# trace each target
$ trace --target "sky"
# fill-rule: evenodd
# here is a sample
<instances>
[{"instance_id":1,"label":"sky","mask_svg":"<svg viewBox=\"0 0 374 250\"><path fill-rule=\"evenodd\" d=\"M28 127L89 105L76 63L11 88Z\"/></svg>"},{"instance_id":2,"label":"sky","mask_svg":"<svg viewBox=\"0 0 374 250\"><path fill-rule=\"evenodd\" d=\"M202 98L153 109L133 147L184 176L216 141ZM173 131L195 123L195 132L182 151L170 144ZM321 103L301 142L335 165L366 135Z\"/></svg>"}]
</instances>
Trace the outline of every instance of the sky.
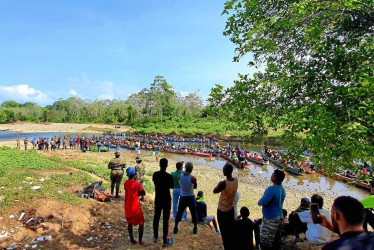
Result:
<instances>
[{"instance_id":1,"label":"sky","mask_svg":"<svg viewBox=\"0 0 374 250\"><path fill-rule=\"evenodd\" d=\"M86 0L42 1L2 0L0 4L0 102L11 99L21 102L32 101L44 106L59 99L77 95L84 99L125 99L130 95L150 86L156 75L161 75L182 94L198 92L203 98L207 98L211 89L217 83L227 87L231 86L239 73L253 73L253 69L248 67L246 58L238 63L232 62L235 46L223 33L227 16L221 16L225 1L217 0L140 0L134 1Z\"/></svg>"}]
</instances>

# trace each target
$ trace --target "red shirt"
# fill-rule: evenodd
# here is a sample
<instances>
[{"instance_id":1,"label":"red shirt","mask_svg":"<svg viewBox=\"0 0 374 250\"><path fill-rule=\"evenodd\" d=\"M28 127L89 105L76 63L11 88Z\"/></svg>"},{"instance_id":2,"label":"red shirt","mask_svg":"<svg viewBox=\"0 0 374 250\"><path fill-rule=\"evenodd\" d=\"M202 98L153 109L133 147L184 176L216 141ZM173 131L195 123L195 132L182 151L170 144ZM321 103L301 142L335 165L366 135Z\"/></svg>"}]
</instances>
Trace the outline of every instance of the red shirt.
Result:
<instances>
[{"instance_id":1,"label":"red shirt","mask_svg":"<svg viewBox=\"0 0 374 250\"><path fill-rule=\"evenodd\" d=\"M132 217L142 212L141 206L140 206L138 193L142 191L143 191L143 189L142 185L138 182L132 179L129 179L131 180L127 180L124 184L125 196L125 216L128 217Z\"/></svg>"}]
</instances>

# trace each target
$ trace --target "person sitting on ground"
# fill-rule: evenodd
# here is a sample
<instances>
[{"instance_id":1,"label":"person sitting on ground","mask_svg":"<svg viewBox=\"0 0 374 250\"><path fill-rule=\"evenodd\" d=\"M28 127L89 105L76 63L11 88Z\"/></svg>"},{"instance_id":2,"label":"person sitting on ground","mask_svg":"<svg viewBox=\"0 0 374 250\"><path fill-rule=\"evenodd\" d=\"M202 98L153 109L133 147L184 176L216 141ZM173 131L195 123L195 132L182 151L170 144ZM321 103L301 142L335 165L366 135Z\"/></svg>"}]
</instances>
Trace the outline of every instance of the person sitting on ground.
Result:
<instances>
[{"instance_id":1,"label":"person sitting on ground","mask_svg":"<svg viewBox=\"0 0 374 250\"><path fill-rule=\"evenodd\" d=\"M322 214L318 215L321 220L320 225L329 229L329 230L339 234L340 238L325 245L321 250L334 250L338 249L343 250L351 250L355 249L366 250L370 250L374 249L374 233L365 231L363 227L365 216L365 210L363 205L359 201L352 197L348 196L340 196L334 200L331 210L331 222Z\"/></svg>"},{"instance_id":2,"label":"person sitting on ground","mask_svg":"<svg viewBox=\"0 0 374 250\"><path fill-rule=\"evenodd\" d=\"M294 243L303 241L299 236L300 233L305 233L307 229L307 224L302 222L297 214L304 211L309 211L310 201L308 198L305 197L301 199L301 202L298 208L290 213L288 220L289 221L288 225L285 225L284 231L286 235L294 235L295 237Z\"/></svg>"},{"instance_id":3,"label":"person sitting on ground","mask_svg":"<svg viewBox=\"0 0 374 250\"><path fill-rule=\"evenodd\" d=\"M178 206L177 214L175 220L174 234L178 234L178 225L181 220L184 210L188 207L190 211L192 219L193 225L194 223L193 232L196 235L198 231L197 224L196 201L194 191L197 187L197 178L193 176L192 177L193 165L191 162L187 162L185 166L186 172L178 176L179 183L181 188L180 198Z\"/></svg>"},{"instance_id":4,"label":"person sitting on ground","mask_svg":"<svg viewBox=\"0 0 374 250\"><path fill-rule=\"evenodd\" d=\"M138 242L134 239L133 232L133 226L139 225L139 244L146 245L146 243L142 241L143 236L145 219L142 210L139 199L139 196L144 196L147 194L144 190L142 185L138 182L134 180L136 173L135 168L131 167L126 169L126 173L129 179L124 183L125 197L125 214L128 225L128 229L131 243L136 244Z\"/></svg>"},{"instance_id":5,"label":"person sitting on ground","mask_svg":"<svg viewBox=\"0 0 374 250\"><path fill-rule=\"evenodd\" d=\"M250 212L248 208L244 206L240 209L240 214L236 220L234 222L233 231L234 229L235 241L236 249L254 249L253 238L253 234L255 234L256 247L254 248L258 249L260 241L259 236L256 232L256 227L259 227L250 219L249 218Z\"/></svg>"},{"instance_id":6,"label":"person sitting on ground","mask_svg":"<svg viewBox=\"0 0 374 250\"><path fill-rule=\"evenodd\" d=\"M271 177L271 181L273 185L267 188L264 193L263 197L258 201L258 205L262 206L262 210L263 218L261 225L260 232L261 249L271 249L276 248L280 242L280 232L284 221L282 209L283 205L286 195L285 191L282 185L281 185L285 177L285 173L283 171L276 169L273 173Z\"/></svg>"},{"instance_id":7,"label":"person sitting on ground","mask_svg":"<svg viewBox=\"0 0 374 250\"><path fill-rule=\"evenodd\" d=\"M363 204L363 205L365 209L365 217L364 228L367 232L368 229L367 228L368 223L374 230L374 180L371 180L370 183L371 190L370 191L371 195L366 198L360 202Z\"/></svg>"},{"instance_id":8,"label":"person sitting on ground","mask_svg":"<svg viewBox=\"0 0 374 250\"><path fill-rule=\"evenodd\" d=\"M214 215L210 216L207 216L207 206L205 202L204 201L204 196L203 191L200 190L197 194L196 200L197 202L197 214L198 222L203 225L208 225L213 231L218 233L219 236L220 234L220 232L218 228L217 221Z\"/></svg>"},{"instance_id":9,"label":"person sitting on ground","mask_svg":"<svg viewBox=\"0 0 374 250\"><path fill-rule=\"evenodd\" d=\"M305 234L307 239L309 243L314 244L324 244L330 241L331 233L328 229L325 228L318 224L314 224L311 216L311 212L309 211L298 212L298 218L299 216L301 222L306 223L307 223L307 230ZM320 214L322 214L330 221L331 221L330 216L330 214L328 210L323 209L323 199L320 195L314 194L311 198L311 203L315 203L318 204Z\"/></svg>"}]
</instances>

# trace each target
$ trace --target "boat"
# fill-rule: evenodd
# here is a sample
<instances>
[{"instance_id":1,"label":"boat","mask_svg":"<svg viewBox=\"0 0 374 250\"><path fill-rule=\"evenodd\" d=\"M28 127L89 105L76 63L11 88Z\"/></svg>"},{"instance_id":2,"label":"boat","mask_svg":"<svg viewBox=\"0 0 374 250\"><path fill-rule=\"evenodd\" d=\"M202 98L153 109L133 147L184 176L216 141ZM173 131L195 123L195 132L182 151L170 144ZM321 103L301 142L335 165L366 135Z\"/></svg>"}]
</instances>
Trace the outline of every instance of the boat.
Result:
<instances>
[{"instance_id":1,"label":"boat","mask_svg":"<svg viewBox=\"0 0 374 250\"><path fill-rule=\"evenodd\" d=\"M229 157L223 154L220 154L219 156L227 161L231 163L238 168L247 168L247 169L251 166L248 164L244 164L244 162L242 162L236 161Z\"/></svg>"},{"instance_id":2,"label":"boat","mask_svg":"<svg viewBox=\"0 0 374 250\"><path fill-rule=\"evenodd\" d=\"M188 154L196 156L204 157L208 157L211 158L212 156L212 154L200 152L189 152Z\"/></svg>"},{"instance_id":3,"label":"boat","mask_svg":"<svg viewBox=\"0 0 374 250\"><path fill-rule=\"evenodd\" d=\"M206 141L198 140L180 140L166 139L167 142L176 143L214 143L217 141L215 140L210 140Z\"/></svg>"},{"instance_id":4,"label":"boat","mask_svg":"<svg viewBox=\"0 0 374 250\"><path fill-rule=\"evenodd\" d=\"M354 181L351 183L357 187L370 191L371 191L371 187L370 184L359 181Z\"/></svg>"},{"instance_id":5,"label":"boat","mask_svg":"<svg viewBox=\"0 0 374 250\"><path fill-rule=\"evenodd\" d=\"M255 158L251 157L250 157L245 158L249 161L253 162L257 164L262 165L268 164L268 161L263 160L265 159L260 159L256 160Z\"/></svg>"},{"instance_id":6,"label":"boat","mask_svg":"<svg viewBox=\"0 0 374 250\"><path fill-rule=\"evenodd\" d=\"M335 173L334 175L333 173L333 177L334 177L343 181L350 183L351 183L356 179L346 176L342 175L344 174Z\"/></svg>"},{"instance_id":7,"label":"boat","mask_svg":"<svg viewBox=\"0 0 374 250\"><path fill-rule=\"evenodd\" d=\"M284 167L279 161L272 158L269 158L269 161L278 167L282 169Z\"/></svg>"},{"instance_id":8,"label":"boat","mask_svg":"<svg viewBox=\"0 0 374 250\"><path fill-rule=\"evenodd\" d=\"M300 173L299 169L296 169L287 167L286 169L286 173L287 172L294 175L300 176L303 174L301 173Z\"/></svg>"}]
</instances>

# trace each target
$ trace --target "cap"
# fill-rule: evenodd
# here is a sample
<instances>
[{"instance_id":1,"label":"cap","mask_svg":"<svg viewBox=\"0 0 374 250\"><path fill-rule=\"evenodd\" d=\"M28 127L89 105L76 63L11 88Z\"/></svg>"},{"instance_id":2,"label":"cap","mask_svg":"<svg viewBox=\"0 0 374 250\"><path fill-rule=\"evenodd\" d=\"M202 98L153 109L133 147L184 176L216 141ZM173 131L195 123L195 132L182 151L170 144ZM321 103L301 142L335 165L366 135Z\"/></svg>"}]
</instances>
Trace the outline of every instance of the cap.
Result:
<instances>
[{"instance_id":1,"label":"cap","mask_svg":"<svg viewBox=\"0 0 374 250\"><path fill-rule=\"evenodd\" d=\"M197 197L197 198L202 197L204 195L202 190L200 190L199 192L198 190Z\"/></svg>"},{"instance_id":2,"label":"cap","mask_svg":"<svg viewBox=\"0 0 374 250\"><path fill-rule=\"evenodd\" d=\"M135 160L137 161L141 161L142 160L140 156L136 156Z\"/></svg>"},{"instance_id":3,"label":"cap","mask_svg":"<svg viewBox=\"0 0 374 250\"><path fill-rule=\"evenodd\" d=\"M311 202L310 201L309 199L304 197L304 198L301 199L301 206L307 208L309 207Z\"/></svg>"},{"instance_id":4,"label":"cap","mask_svg":"<svg viewBox=\"0 0 374 250\"><path fill-rule=\"evenodd\" d=\"M135 175L136 171L134 167L128 167L126 170L126 175L129 177L133 177Z\"/></svg>"}]
</instances>

